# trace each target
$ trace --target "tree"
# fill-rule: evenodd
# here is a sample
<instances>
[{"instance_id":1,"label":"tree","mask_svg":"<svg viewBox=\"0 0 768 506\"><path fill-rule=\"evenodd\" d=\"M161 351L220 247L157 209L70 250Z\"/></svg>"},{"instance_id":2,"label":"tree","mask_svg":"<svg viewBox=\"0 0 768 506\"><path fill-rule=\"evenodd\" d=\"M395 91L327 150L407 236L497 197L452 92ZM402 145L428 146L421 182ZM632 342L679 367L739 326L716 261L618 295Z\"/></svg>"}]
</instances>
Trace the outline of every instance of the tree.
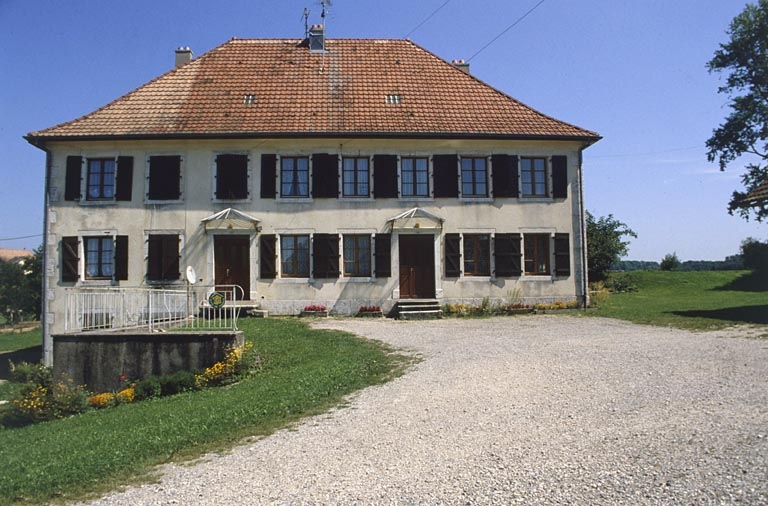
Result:
<instances>
[{"instance_id":1,"label":"tree","mask_svg":"<svg viewBox=\"0 0 768 506\"><path fill-rule=\"evenodd\" d=\"M7 317L8 311L20 311L29 318L33 316L39 320L41 313L42 260L42 245L34 251L33 256L22 261L0 261L0 309Z\"/></svg>"},{"instance_id":2,"label":"tree","mask_svg":"<svg viewBox=\"0 0 768 506\"><path fill-rule=\"evenodd\" d=\"M675 252L664 256L660 263L660 270L667 271L675 270L681 267L681 263Z\"/></svg>"},{"instance_id":3,"label":"tree","mask_svg":"<svg viewBox=\"0 0 768 506\"><path fill-rule=\"evenodd\" d=\"M764 243L751 237L744 240L741 244L741 250L744 261L744 267L758 273L764 274L762 273L768 274L768 242Z\"/></svg>"},{"instance_id":4,"label":"tree","mask_svg":"<svg viewBox=\"0 0 768 506\"><path fill-rule=\"evenodd\" d=\"M742 12L733 19L727 32L731 40L721 45L707 65L709 72L729 72L724 86L719 87L718 92L729 95L731 113L706 142L707 156L710 162L718 161L721 170L725 170L727 165L743 155L753 155L759 160L745 165L746 170L741 179L746 191L734 191L728 206L729 214L737 213L747 220L753 212L758 222L768 218L768 202L764 200L744 200L747 195L768 179L768 0L758 0L757 4L748 4Z\"/></svg>"},{"instance_id":5,"label":"tree","mask_svg":"<svg viewBox=\"0 0 768 506\"><path fill-rule=\"evenodd\" d=\"M587 212L586 217L588 255L588 275L590 280L597 281L604 280L610 268L619 261L620 257L627 255L629 242L621 240L625 236L637 238L636 233L625 224L617 220L610 214L606 217L602 217L596 220L592 214Z\"/></svg>"}]
</instances>

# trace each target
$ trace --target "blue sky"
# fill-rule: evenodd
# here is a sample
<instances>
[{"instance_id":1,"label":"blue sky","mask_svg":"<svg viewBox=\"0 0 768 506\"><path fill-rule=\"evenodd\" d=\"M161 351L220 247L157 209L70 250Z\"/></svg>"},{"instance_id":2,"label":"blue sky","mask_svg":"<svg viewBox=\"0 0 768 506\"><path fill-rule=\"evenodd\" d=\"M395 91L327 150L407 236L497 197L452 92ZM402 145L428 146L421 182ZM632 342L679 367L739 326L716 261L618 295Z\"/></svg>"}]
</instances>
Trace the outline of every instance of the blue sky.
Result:
<instances>
[{"instance_id":1,"label":"blue sky","mask_svg":"<svg viewBox=\"0 0 768 506\"><path fill-rule=\"evenodd\" d=\"M612 214L639 234L631 243L628 259L658 260L674 251L681 260L720 259L737 252L744 237L768 238L768 226L728 215L726 209L731 192L740 185L741 165L736 163L724 173L706 160L704 142L728 114L727 97L716 94L722 78L708 74L705 64L726 37L727 25L747 4L741 0L644 0L636 3L612 0L546 0L487 48L479 50L538 4L540 0L408 0L370 1L334 0L325 24L329 38L408 38L444 59L470 59L472 75L542 112L600 133L604 139L584 152L586 208L598 217ZM319 0L283 0L279 2L252 0L177 0L116 2L99 0L0 0L0 216L0 248L34 248L42 242L44 153L22 139L26 133L79 117L109 102L172 68L176 46L190 46L196 57L232 38L300 38L303 34L302 10L310 9L310 23L321 22Z\"/></svg>"}]
</instances>

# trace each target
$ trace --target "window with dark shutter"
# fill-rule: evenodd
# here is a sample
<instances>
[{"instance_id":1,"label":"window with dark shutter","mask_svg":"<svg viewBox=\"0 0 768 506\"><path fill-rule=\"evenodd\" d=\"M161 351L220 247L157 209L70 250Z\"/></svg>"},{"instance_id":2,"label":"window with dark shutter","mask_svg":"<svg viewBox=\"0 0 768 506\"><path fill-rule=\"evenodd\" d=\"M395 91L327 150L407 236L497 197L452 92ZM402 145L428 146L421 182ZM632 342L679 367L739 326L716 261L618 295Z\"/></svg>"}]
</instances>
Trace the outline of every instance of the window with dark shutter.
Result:
<instances>
[{"instance_id":1,"label":"window with dark shutter","mask_svg":"<svg viewBox=\"0 0 768 506\"><path fill-rule=\"evenodd\" d=\"M180 239L179 235L173 234L153 234L148 237L147 279L151 281L170 281L180 279L180 257L179 253L180 245Z\"/></svg>"},{"instance_id":2,"label":"window with dark shutter","mask_svg":"<svg viewBox=\"0 0 768 506\"><path fill-rule=\"evenodd\" d=\"M563 199L567 197L567 188L568 184L567 173L567 156L552 156L552 170L553 198L561 198Z\"/></svg>"},{"instance_id":3,"label":"window with dark shutter","mask_svg":"<svg viewBox=\"0 0 768 506\"><path fill-rule=\"evenodd\" d=\"M445 277L449 278L461 276L461 243L460 234L446 234L444 242L445 254Z\"/></svg>"},{"instance_id":4,"label":"window with dark shutter","mask_svg":"<svg viewBox=\"0 0 768 506\"><path fill-rule=\"evenodd\" d=\"M458 176L457 171L458 163L458 159L457 155L433 155L433 161L434 183L434 197L439 197L454 198L458 197Z\"/></svg>"},{"instance_id":5,"label":"window with dark shutter","mask_svg":"<svg viewBox=\"0 0 768 506\"><path fill-rule=\"evenodd\" d=\"M61 278L62 282L77 282L79 278L79 259L78 248L79 242L78 237L73 236L71 237L63 237L61 241Z\"/></svg>"},{"instance_id":6,"label":"window with dark shutter","mask_svg":"<svg viewBox=\"0 0 768 506\"><path fill-rule=\"evenodd\" d=\"M260 236L259 250L260 252L260 279L275 279L277 274L276 265L276 247L277 237L273 234L265 234Z\"/></svg>"},{"instance_id":7,"label":"window with dark shutter","mask_svg":"<svg viewBox=\"0 0 768 506\"><path fill-rule=\"evenodd\" d=\"M332 154L312 154L312 192L314 198L338 198L338 155Z\"/></svg>"},{"instance_id":8,"label":"window with dark shutter","mask_svg":"<svg viewBox=\"0 0 768 506\"><path fill-rule=\"evenodd\" d=\"M555 264L555 275L559 277L570 277L570 247L569 234L565 233L556 233L554 240Z\"/></svg>"},{"instance_id":9,"label":"window with dark shutter","mask_svg":"<svg viewBox=\"0 0 768 506\"><path fill-rule=\"evenodd\" d=\"M64 200L75 201L80 200L81 196L81 177L83 158L79 156L68 156L66 163L65 190Z\"/></svg>"},{"instance_id":10,"label":"window with dark shutter","mask_svg":"<svg viewBox=\"0 0 768 506\"><path fill-rule=\"evenodd\" d=\"M147 200L176 200L180 199L181 193L180 187L181 173L181 156L150 156L149 161L148 190Z\"/></svg>"},{"instance_id":11,"label":"window with dark shutter","mask_svg":"<svg viewBox=\"0 0 768 506\"><path fill-rule=\"evenodd\" d=\"M237 154L221 154L216 157L216 188L215 195L216 199L225 199L238 200L247 199L249 195L248 174L248 159L247 155Z\"/></svg>"},{"instance_id":12,"label":"window with dark shutter","mask_svg":"<svg viewBox=\"0 0 768 506\"><path fill-rule=\"evenodd\" d=\"M314 234L313 239L313 277L317 279L332 278L339 278L339 236L336 234Z\"/></svg>"},{"instance_id":13,"label":"window with dark shutter","mask_svg":"<svg viewBox=\"0 0 768 506\"><path fill-rule=\"evenodd\" d=\"M120 156L117 160L116 189L115 190L115 200L120 201L131 201L132 197L133 175L133 157L129 156Z\"/></svg>"},{"instance_id":14,"label":"window with dark shutter","mask_svg":"<svg viewBox=\"0 0 768 506\"><path fill-rule=\"evenodd\" d=\"M496 234L494 240L495 277L516 277L521 276L522 272L521 253L521 235L517 233L509 234Z\"/></svg>"},{"instance_id":15,"label":"window with dark shutter","mask_svg":"<svg viewBox=\"0 0 768 506\"><path fill-rule=\"evenodd\" d=\"M386 278L391 276L391 234L375 234L375 276L378 278Z\"/></svg>"},{"instance_id":16,"label":"window with dark shutter","mask_svg":"<svg viewBox=\"0 0 768 506\"><path fill-rule=\"evenodd\" d=\"M374 198L398 198L397 169L397 155L374 155L373 169L374 187Z\"/></svg>"},{"instance_id":17,"label":"window with dark shutter","mask_svg":"<svg viewBox=\"0 0 768 506\"><path fill-rule=\"evenodd\" d=\"M116 280L128 280L128 236L117 236L115 239L115 273L114 275Z\"/></svg>"},{"instance_id":18,"label":"window with dark shutter","mask_svg":"<svg viewBox=\"0 0 768 506\"><path fill-rule=\"evenodd\" d=\"M276 177L276 155L272 154L263 154L261 157L261 166L260 197L266 199L274 199L276 196L276 186L277 182Z\"/></svg>"},{"instance_id":19,"label":"window with dark shutter","mask_svg":"<svg viewBox=\"0 0 768 506\"><path fill-rule=\"evenodd\" d=\"M498 154L492 156L492 167L493 195L497 198L504 198L509 197L514 198L518 197L518 156Z\"/></svg>"}]
</instances>

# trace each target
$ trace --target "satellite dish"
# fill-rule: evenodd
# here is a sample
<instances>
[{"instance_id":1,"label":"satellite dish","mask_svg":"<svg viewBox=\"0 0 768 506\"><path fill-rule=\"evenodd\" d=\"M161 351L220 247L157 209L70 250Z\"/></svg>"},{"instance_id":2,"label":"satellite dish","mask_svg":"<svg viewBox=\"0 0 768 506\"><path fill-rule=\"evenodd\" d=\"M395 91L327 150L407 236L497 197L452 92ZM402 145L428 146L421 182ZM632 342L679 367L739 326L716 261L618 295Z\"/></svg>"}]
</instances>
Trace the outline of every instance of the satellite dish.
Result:
<instances>
[{"instance_id":1,"label":"satellite dish","mask_svg":"<svg viewBox=\"0 0 768 506\"><path fill-rule=\"evenodd\" d=\"M187 281L191 284L195 284L197 280L197 277L196 272L193 266L189 265L186 269L186 275Z\"/></svg>"}]
</instances>

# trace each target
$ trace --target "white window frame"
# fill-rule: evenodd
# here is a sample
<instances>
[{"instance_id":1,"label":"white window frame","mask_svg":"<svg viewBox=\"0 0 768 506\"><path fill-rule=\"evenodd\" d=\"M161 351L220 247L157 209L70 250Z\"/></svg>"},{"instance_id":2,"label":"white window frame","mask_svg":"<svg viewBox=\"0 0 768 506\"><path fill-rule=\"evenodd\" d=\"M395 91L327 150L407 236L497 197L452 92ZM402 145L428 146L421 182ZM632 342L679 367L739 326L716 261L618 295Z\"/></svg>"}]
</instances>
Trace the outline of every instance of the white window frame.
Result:
<instances>
[{"instance_id":1,"label":"white window frame","mask_svg":"<svg viewBox=\"0 0 768 506\"><path fill-rule=\"evenodd\" d=\"M341 159L339 167L339 185L338 192L340 200L355 201L370 201L374 200L373 195L373 155L369 154L342 154L340 157ZM359 159L364 158L368 160L368 196L354 196L344 195L344 159L349 158Z\"/></svg>"},{"instance_id":2,"label":"white window frame","mask_svg":"<svg viewBox=\"0 0 768 506\"><path fill-rule=\"evenodd\" d=\"M78 203L84 206L96 206L115 205L117 201L116 199L117 193L118 163L119 154L115 152L92 152L82 154L83 163L81 167L80 193L81 197ZM115 166L115 189L112 198L89 200L88 195L89 159L113 159Z\"/></svg>"},{"instance_id":3,"label":"white window frame","mask_svg":"<svg viewBox=\"0 0 768 506\"><path fill-rule=\"evenodd\" d=\"M312 185L313 171L312 155L307 153L299 152L290 152L292 153L276 154L276 201L286 203L311 203L314 201L313 196L313 189ZM306 158L308 163L308 189L307 196L283 196L282 191L282 158Z\"/></svg>"},{"instance_id":4,"label":"white window frame","mask_svg":"<svg viewBox=\"0 0 768 506\"><path fill-rule=\"evenodd\" d=\"M458 156L457 176L458 178L458 195L460 200L467 202L493 202L492 169L492 156L486 153L466 153ZM479 158L484 158L486 166L486 189L487 191L485 196L469 195L464 195L463 190L462 167L462 160L465 158L470 158L474 159Z\"/></svg>"},{"instance_id":5,"label":"white window frame","mask_svg":"<svg viewBox=\"0 0 768 506\"><path fill-rule=\"evenodd\" d=\"M406 154L397 154L397 185L398 197L400 201L413 202L417 202L434 201L434 180L433 157L432 153L410 153ZM403 158L423 158L427 160L427 174L428 194L424 196L418 195L407 196L402 194L402 189L403 179L402 175L403 171L402 166Z\"/></svg>"}]
</instances>

